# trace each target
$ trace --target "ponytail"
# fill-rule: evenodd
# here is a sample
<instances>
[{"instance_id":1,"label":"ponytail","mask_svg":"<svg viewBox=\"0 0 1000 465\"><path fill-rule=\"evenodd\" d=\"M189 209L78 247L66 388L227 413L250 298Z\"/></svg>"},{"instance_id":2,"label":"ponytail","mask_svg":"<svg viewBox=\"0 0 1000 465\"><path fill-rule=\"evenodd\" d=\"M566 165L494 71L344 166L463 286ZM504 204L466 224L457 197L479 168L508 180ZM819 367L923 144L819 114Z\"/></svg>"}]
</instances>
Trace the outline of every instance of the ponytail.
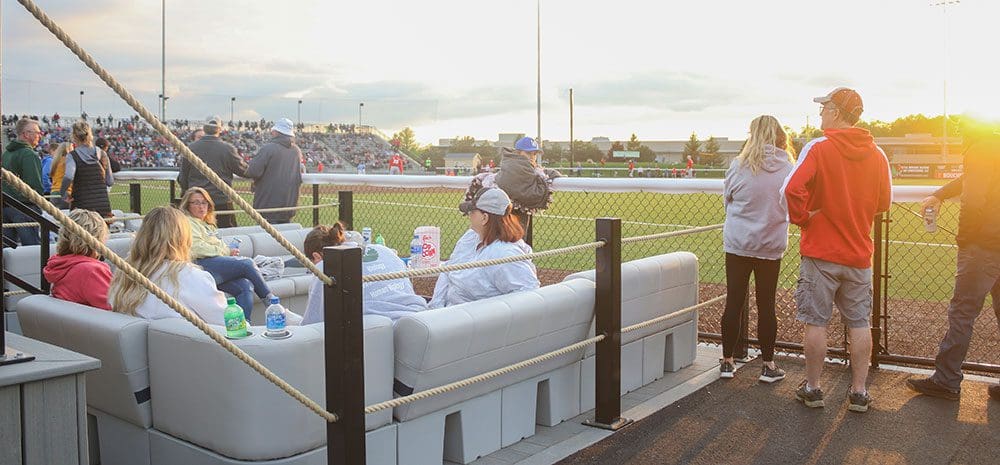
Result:
<instances>
[{"instance_id":1,"label":"ponytail","mask_svg":"<svg viewBox=\"0 0 1000 465\"><path fill-rule=\"evenodd\" d=\"M315 227L309 232L304 240L303 246L304 252L307 257L311 257L313 253L317 253L322 254L323 247L336 246L342 244L345 240L345 231L346 227L339 221L330 226L320 225Z\"/></svg>"}]
</instances>

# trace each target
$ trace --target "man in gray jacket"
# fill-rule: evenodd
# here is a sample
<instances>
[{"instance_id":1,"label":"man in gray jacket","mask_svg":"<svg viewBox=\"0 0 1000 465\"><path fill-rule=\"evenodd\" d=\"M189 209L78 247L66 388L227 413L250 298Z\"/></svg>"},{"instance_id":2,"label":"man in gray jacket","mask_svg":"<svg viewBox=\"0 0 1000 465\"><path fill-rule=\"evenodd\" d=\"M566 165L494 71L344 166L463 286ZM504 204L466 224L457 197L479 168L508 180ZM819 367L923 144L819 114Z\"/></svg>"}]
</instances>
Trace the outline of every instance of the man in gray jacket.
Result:
<instances>
[{"instance_id":1,"label":"man in gray jacket","mask_svg":"<svg viewBox=\"0 0 1000 465\"><path fill-rule=\"evenodd\" d=\"M294 142L294 125L288 118L280 118L270 130L272 139L260 149L250 162L247 171L247 177L254 179L254 195L253 208L260 209L297 206L303 170L302 154L299 148ZM290 210L277 212L261 213L270 223L289 223L296 211Z\"/></svg>"},{"instance_id":2,"label":"man in gray jacket","mask_svg":"<svg viewBox=\"0 0 1000 465\"><path fill-rule=\"evenodd\" d=\"M234 174L247 178L247 165L234 146L219 137L224 124L219 116L210 116L203 127L205 136L189 145L190 150L209 166L225 183L231 186ZM201 187L207 190L212 198L216 211L233 209L232 201L189 162L182 160L178 181L183 193L191 187ZM218 228L235 227L236 223L234 215L218 215L216 219Z\"/></svg>"}]
</instances>

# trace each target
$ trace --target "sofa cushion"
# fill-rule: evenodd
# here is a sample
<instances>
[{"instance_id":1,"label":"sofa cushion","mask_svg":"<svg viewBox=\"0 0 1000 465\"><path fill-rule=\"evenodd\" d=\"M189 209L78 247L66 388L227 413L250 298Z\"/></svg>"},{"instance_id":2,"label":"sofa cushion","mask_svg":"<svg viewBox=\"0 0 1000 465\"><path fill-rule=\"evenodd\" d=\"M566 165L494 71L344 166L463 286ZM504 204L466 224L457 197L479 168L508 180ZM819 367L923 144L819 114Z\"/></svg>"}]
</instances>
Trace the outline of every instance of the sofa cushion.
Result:
<instances>
[{"instance_id":1,"label":"sofa cushion","mask_svg":"<svg viewBox=\"0 0 1000 465\"><path fill-rule=\"evenodd\" d=\"M152 424L147 353L147 320L65 301L44 295L35 295L24 299L18 304L17 312L23 331L26 336L81 353L101 360L101 368L87 373L87 405L143 428L149 428Z\"/></svg>"},{"instance_id":2,"label":"sofa cushion","mask_svg":"<svg viewBox=\"0 0 1000 465\"><path fill-rule=\"evenodd\" d=\"M290 456L323 446L326 442L326 426L324 420L244 364L186 321L178 318L152 321L149 334L151 386L156 395L153 404L153 422L155 429L229 457L241 460L267 460ZM325 405L323 324L290 327L292 337L282 340L269 340L261 336L263 328L253 327L254 336L233 342L239 347L290 384L321 405ZM365 403L370 404L391 399L393 341L391 320L381 316L364 315L365 359ZM373 430L392 421L388 410L366 416L366 429ZM221 333L223 327L212 327Z\"/></svg>"},{"instance_id":3,"label":"sofa cushion","mask_svg":"<svg viewBox=\"0 0 1000 465\"><path fill-rule=\"evenodd\" d=\"M228 228L221 228L217 231L223 236L240 235L247 235L257 233L264 232L263 228L257 224L253 226L240 226ZM302 225L298 223L285 223L281 224L274 224L272 225L277 231L302 229Z\"/></svg>"},{"instance_id":4,"label":"sofa cushion","mask_svg":"<svg viewBox=\"0 0 1000 465\"><path fill-rule=\"evenodd\" d=\"M275 239L265 232L250 234L250 238L253 243L255 254L276 257L285 257L290 255L290 252L280 245ZM304 239L311 230L311 228L306 229L300 229L280 231L282 235L298 249L303 250Z\"/></svg>"},{"instance_id":5,"label":"sofa cushion","mask_svg":"<svg viewBox=\"0 0 1000 465\"><path fill-rule=\"evenodd\" d=\"M586 280L573 280L540 288L412 314L398 320L395 329L395 366L397 393L403 395L443 385L522 361L584 340L593 320L595 284ZM581 360L583 349L497 378L395 408L395 418L405 421Z\"/></svg>"}]
</instances>

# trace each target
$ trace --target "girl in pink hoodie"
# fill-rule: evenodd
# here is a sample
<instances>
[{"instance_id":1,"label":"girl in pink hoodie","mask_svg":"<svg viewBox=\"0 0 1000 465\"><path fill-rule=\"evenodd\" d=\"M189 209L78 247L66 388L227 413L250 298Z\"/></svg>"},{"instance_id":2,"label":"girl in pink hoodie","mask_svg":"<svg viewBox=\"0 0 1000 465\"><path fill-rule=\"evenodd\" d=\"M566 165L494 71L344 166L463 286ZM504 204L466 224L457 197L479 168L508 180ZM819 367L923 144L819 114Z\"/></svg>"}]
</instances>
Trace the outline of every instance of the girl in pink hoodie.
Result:
<instances>
[{"instance_id":1,"label":"girl in pink hoodie","mask_svg":"<svg viewBox=\"0 0 1000 465\"><path fill-rule=\"evenodd\" d=\"M56 298L106 310L112 310L108 300L108 291L112 276L109 265L99 260L97 251L86 244L83 239L63 228L57 244L57 255L50 257L43 271L45 277L51 284L51 295ZM103 244L107 240L110 233L104 220L94 211L75 209L68 216Z\"/></svg>"}]
</instances>

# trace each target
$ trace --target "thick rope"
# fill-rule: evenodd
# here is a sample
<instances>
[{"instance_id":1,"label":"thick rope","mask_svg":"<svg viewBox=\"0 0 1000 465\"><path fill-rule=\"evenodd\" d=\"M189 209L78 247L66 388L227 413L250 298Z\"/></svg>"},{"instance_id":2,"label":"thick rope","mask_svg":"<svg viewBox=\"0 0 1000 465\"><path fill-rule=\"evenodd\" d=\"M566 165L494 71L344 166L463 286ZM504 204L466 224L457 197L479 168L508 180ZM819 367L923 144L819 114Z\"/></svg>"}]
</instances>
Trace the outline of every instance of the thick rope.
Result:
<instances>
[{"instance_id":1,"label":"thick rope","mask_svg":"<svg viewBox=\"0 0 1000 465\"><path fill-rule=\"evenodd\" d=\"M333 281L327 276L310 260L284 237L247 202L239 193L226 183L182 142L161 122L150 112L53 21L30 0L18 0L26 9L92 70L145 120L165 138L169 141L179 154L183 156L186 163L190 163L257 223L326 285L332 285Z\"/></svg>"},{"instance_id":2,"label":"thick rope","mask_svg":"<svg viewBox=\"0 0 1000 465\"><path fill-rule=\"evenodd\" d=\"M554 351L514 364L472 377L468 378L445 385L365 407L365 414L374 413L385 409L397 407L403 405L448 392L519 370L587 347L604 339L606 335L602 334Z\"/></svg>"},{"instance_id":3,"label":"thick rope","mask_svg":"<svg viewBox=\"0 0 1000 465\"><path fill-rule=\"evenodd\" d=\"M29 293L29 292L25 290L16 290L12 291L7 291L3 293L4 298L5 297L30 294Z\"/></svg>"},{"instance_id":4,"label":"thick rope","mask_svg":"<svg viewBox=\"0 0 1000 465\"><path fill-rule=\"evenodd\" d=\"M703 232L722 228L724 224L720 224L698 227L683 230L640 236L635 236L621 239L621 244L628 244L667 238Z\"/></svg>"},{"instance_id":5,"label":"thick rope","mask_svg":"<svg viewBox=\"0 0 1000 465\"><path fill-rule=\"evenodd\" d=\"M213 330L198 316L189 310L147 278L137 271L131 265L73 221L61 211L38 194L19 178L8 170L2 168L1 172L4 183L13 187L30 200L62 223L69 232L82 238L88 246L97 251L118 268L118 272L127 274L130 278L140 283L159 299L228 351L292 397L329 422L337 422L338 416L326 411L323 407L284 381L264 366L252 358L220 334Z\"/></svg>"},{"instance_id":6,"label":"thick rope","mask_svg":"<svg viewBox=\"0 0 1000 465\"><path fill-rule=\"evenodd\" d=\"M704 302L699 303L693 306L678 310L674 312L626 327L621 329L621 333L625 333L638 330L658 324L665 321L700 309L725 299L727 295L721 295Z\"/></svg>"},{"instance_id":7,"label":"thick rope","mask_svg":"<svg viewBox=\"0 0 1000 465\"><path fill-rule=\"evenodd\" d=\"M600 248L606 244L603 240L594 242L582 244L557 249L514 256L435 267L380 274L364 275L361 281L365 283L399 279L403 278L434 275L447 272L491 266L552 256Z\"/></svg>"}]
</instances>

